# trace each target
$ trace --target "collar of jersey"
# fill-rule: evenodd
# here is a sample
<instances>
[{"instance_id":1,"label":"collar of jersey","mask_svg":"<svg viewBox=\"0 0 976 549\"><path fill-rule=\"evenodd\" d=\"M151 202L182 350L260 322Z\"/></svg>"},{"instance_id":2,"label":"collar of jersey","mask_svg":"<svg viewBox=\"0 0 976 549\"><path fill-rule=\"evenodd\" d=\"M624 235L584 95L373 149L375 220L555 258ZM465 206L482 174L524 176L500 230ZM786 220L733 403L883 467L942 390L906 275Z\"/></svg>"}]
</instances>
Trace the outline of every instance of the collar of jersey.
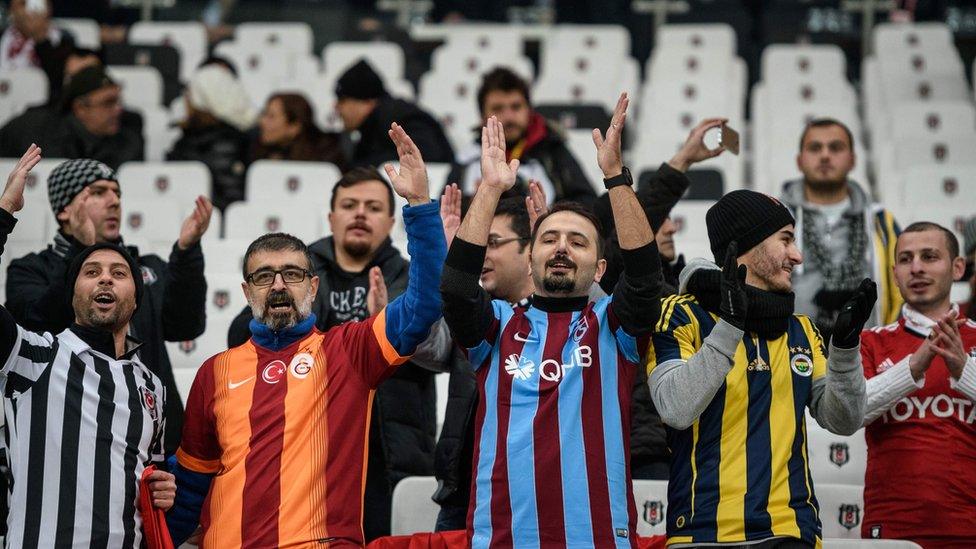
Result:
<instances>
[{"instance_id":1,"label":"collar of jersey","mask_svg":"<svg viewBox=\"0 0 976 549\"><path fill-rule=\"evenodd\" d=\"M931 331L931 328L937 324L935 321L927 317L921 313L915 310L906 303L902 309L902 315L905 320L905 325L907 329L927 338ZM958 304L952 302L950 310L956 312L958 318L959 309ZM966 320L962 319L963 323Z\"/></svg>"},{"instance_id":2,"label":"collar of jersey","mask_svg":"<svg viewBox=\"0 0 976 549\"><path fill-rule=\"evenodd\" d=\"M311 332L315 325L316 317L313 312L309 317L293 326L276 332L264 324L253 318L249 324L253 340L260 346L273 351L278 351L303 338Z\"/></svg>"},{"instance_id":3,"label":"collar of jersey","mask_svg":"<svg viewBox=\"0 0 976 549\"><path fill-rule=\"evenodd\" d=\"M543 311L552 313L580 311L586 307L589 301L589 296L569 297L545 297L534 293L531 303L532 307Z\"/></svg>"},{"instance_id":4,"label":"collar of jersey","mask_svg":"<svg viewBox=\"0 0 976 549\"><path fill-rule=\"evenodd\" d=\"M126 335L125 345L127 350L120 356L116 357L114 337L110 331L83 326L73 323L70 327L70 332L74 334L81 343L76 350L80 351L86 348L104 355L115 360L131 360L142 346L141 342L132 336Z\"/></svg>"}]
</instances>

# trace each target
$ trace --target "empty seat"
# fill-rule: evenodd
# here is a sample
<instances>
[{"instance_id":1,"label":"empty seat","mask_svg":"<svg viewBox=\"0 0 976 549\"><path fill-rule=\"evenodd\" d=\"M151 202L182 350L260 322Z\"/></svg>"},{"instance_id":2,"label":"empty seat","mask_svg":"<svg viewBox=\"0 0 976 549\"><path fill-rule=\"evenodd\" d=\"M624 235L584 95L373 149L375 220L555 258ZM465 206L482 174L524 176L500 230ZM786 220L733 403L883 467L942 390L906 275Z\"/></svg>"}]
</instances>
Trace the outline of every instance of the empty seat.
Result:
<instances>
[{"instance_id":1,"label":"empty seat","mask_svg":"<svg viewBox=\"0 0 976 549\"><path fill-rule=\"evenodd\" d=\"M179 139L181 132L180 128L172 123L171 115L167 109L160 107L146 108L139 109L143 119L143 133L145 140L145 160L151 162L160 162L164 160L168 152L172 149L175 142Z\"/></svg>"},{"instance_id":2,"label":"empty seat","mask_svg":"<svg viewBox=\"0 0 976 549\"><path fill-rule=\"evenodd\" d=\"M534 101L553 103L588 104L595 103L610 111L614 109L621 92L625 91L633 98L637 90L637 80L634 76L637 70L636 62L629 59L630 63L626 62L596 72L602 74L553 71L542 75L532 88L532 97Z\"/></svg>"},{"instance_id":3,"label":"empty seat","mask_svg":"<svg viewBox=\"0 0 976 549\"><path fill-rule=\"evenodd\" d=\"M818 483L815 479L814 488L820 508L820 515L823 538L846 539L860 539L861 522L863 518L864 505L863 498L863 486L857 485Z\"/></svg>"},{"instance_id":4,"label":"empty seat","mask_svg":"<svg viewBox=\"0 0 976 549\"><path fill-rule=\"evenodd\" d=\"M481 116L476 94L478 83L453 73L436 73L432 71L425 74L420 81L420 104L438 119L456 151L461 150L470 144L475 136L474 127L481 125Z\"/></svg>"},{"instance_id":5,"label":"empty seat","mask_svg":"<svg viewBox=\"0 0 976 549\"><path fill-rule=\"evenodd\" d=\"M873 51L879 52L884 51L912 50L925 51L936 51L943 50L954 45L954 41L951 29L945 23L938 22L910 23L879 23L872 30Z\"/></svg>"},{"instance_id":6,"label":"empty seat","mask_svg":"<svg viewBox=\"0 0 976 549\"><path fill-rule=\"evenodd\" d=\"M732 56L736 53L737 43L736 33L732 26L722 23L714 23L712 24L679 24L663 25L655 32L655 48L659 49L701 51L710 50L725 52Z\"/></svg>"},{"instance_id":7,"label":"empty seat","mask_svg":"<svg viewBox=\"0 0 976 549\"><path fill-rule=\"evenodd\" d=\"M705 215L707 211L714 203L713 201L699 200L682 200L675 205L670 216L675 225L676 231L674 235L675 246L679 253L684 254L686 258L702 257L712 259L705 222Z\"/></svg>"},{"instance_id":8,"label":"empty seat","mask_svg":"<svg viewBox=\"0 0 976 549\"><path fill-rule=\"evenodd\" d=\"M399 44L392 42L385 42L374 41L370 42L333 42L325 46L322 53L322 57L325 71L334 75L340 75L347 69L362 59L366 60L384 79L389 81L402 80L405 76L405 67L404 52Z\"/></svg>"},{"instance_id":9,"label":"empty seat","mask_svg":"<svg viewBox=\"0 0 976 549\"><path fill-rule=\"evenodd\" d=\"M761 72L763 81L770 81L784 79L806 79L845 78L846 72L846 60L843 50L838 46L830 44L805 45L787 44L770 44L763 49L761 60Z\"/></svg>"},{"instance_id":10,"label":"empty seat","mask_svg":"<svg viewBox=\"0 0 976 549\"><path fill-rule=\"evenodd\" d=\"M239 43L248 44L255 49L277 49L299 54L312 54L314 37L310 26L304 22L278 22L270 23L244 22L236 25L234 40Z\"/></svg>"},{"instance_id":11,"label":"empty seat","mask_svg":"<svg viewBox=\"0 0 976 549\"><path fill-rule=\"evenodd\" d=\"M901 103L897 104L890 116L891 124L891 138L896 140L914 137L922 135L931 137L942 136L971 135L976 134L976 110L970 102L964 101L928 101Z\"/></svg>"},{"instance_id":12,"label":"empty seat","mask_svg":"<svg viewBox=\"0 0 976 549\"><path fill-rule=\"evenodd\" d=\"M54 21L57 26L69 32L73 37L76 46L97 51L101 48L101 44L100 40L101 34L100 26L98 22L92 19L84 18L54 18Z\"/></svg>"},{"instance_id":13,"label":"empty seat","mask_svg":"<svg viewBox=\"0 0 976 549\"><path fill-rule=\"evenodd\" d=\"M311 206L325 207L329 204L332 188L341 176L340 170L334 165L322 162L302 162L292 161L262 160L251 164L247 174L245 195L249 201L258 202L269 200L299 200Z\"/></svg>"},{"instance_id":14,"label":"empty seat","mask_svg":"<svg viewBox=\"0 0 976 549\"><path fill-rule=\"evenodd\" d=\"M182 81L187 81L197 66L204 60L208 49L207 32L203 23L194 21L177 22L139 21L131 26L128 33L128 42L132 44L156 44L171 45L180 52L180 73Z\"/></svg>"},{"instance_id":15,"label":"empty seat","mask_svg":"<svg viewBox=\"0 0 976 549\"><path fill-rule=\"evenodd\" d=\"M969 92L965 79L958 76L946 76L938 75L934 76L910 74L899 74L883 76L883 88L884 99L889 107L900 102L913 101L949 101L968 100Z\"/></svg>"},{"instance_id":16,"label":"empty seat","mask_svg":"<svg viewBox=\"0 0 976 549\"><path fill-rule=\"evenodd\" d=\"M566 145L585 174L591 186L597 195L603 194L605 190L603 186L603 174L596 160L596 148L593 142L591 129L565 131L565 139Z\"/></svg>"},{"instance_id":17,"label":"empty seat","mask_svg":"<svg viewBox=\"0 0 976 549\"><path fill-rule=\"evenodd\" d=\"M285 201L279 195L278 200L271 203L264 201L255 202L251 201L231 203L226 209L224 215L224 232L226 238L252 240L267 233L276 232L283 232L291 234L304 241L311 242L325 235L325 224L326 210L318 205L311 205L304 201Z\"/></svg>"},{"instance_id":18,"label":"empty seat","mask_svg":"<svg viewBox=\"0 0 976 549\"><path fill-rule=\"evenodd\" d=\"M151 66L158 71L162 79L163 105L167 105L180 95L182 88L180 81L180 55L176 48L166 45L147 44L137 45L122 43L118 44L106 44L102 51L105 63L111 66Z\"/></svg>"},{"instance_id":19,"label":"empty seat","mask_svg":"<svg viewBox=\"0 0 976 549\"><path fill-rule=\"evenodd\" d=\"M202 242L205 259L205 271L208 277L212 275L228 275L237 276L239 280L243 280L243 259L247 249L252 240L248 239L210 239ZM210 229L214 230L213 223Z\"/></svg>"},{"instance_id":20,"label":"empty seat","mask_svg":"<svg viewBox=\"0 0 976 549\"><path fill-rule=\"evenodd\" d=\"M516 25L498 24L476 24L441 25L447 47L461 51L469 51L490 52L494 55L502 58L519 56L523 54L523 38L522 31Z\"/></svg>"},{"instance_id":21,"label":"empty seat","mask_svg":"<svg viewBox=\"0 0 976 549\"><path fill-rule=\"evenodd\" d=\"M437 488L437 480L433 477L406 477L396 484L392 494L391 535L407 535L420 532L430 532L434 530L440 507L432 501L431 497Z\"/></svg>"},{"instance_id":22,"label":"empty seat","mask_svg":"<svg viewBox=\"0 0 976 549\"><path fill-rule=\"evenodd\" d=\"M212 316L219 317L234 317L248 304L242 288L243 277L241 273L220 275L207 274L207 294L206 309L208 317Z\"/></svg>"},{"instance_id":23,"label":"empty seat","mask_svg":"<svg viewBox=\"0 0 976 549\"><path fill-rule=\"evenodd\" d=\"M935 221L961 234L961 223L973 215L976 202L976 158L970 158L972 165L952 165L930 164L912 166L899 171L898 184L897 189L886 188L884 196L898 216L899 223L903 227L914 221Z\"/></svg>"},{"instance_id":24,"label":"empty seat","mask_svg":"<svg viewBox=\"0 0 976 549\"><path fill-rule=\"evenodd\" d=\"M19 221L14 231L8 238L13 242L39 242L43 243L40 247L46 246L58 230L58 223L51 209L47 191L47 182L50 172L66 160L53 158L48 158L40 161L27 176L24 195L25 201L24 208L15 215ZM20 159L0 158L0 174L9 174Z\"/></svg>"},{"instance_id":25,"label":"empty seat","mask_svg":"<svg viewBox=\"0 0 976 549\"><path fill-rule=\"evenodd\" d=\"M211 188L211 173L204 163L193 161L181 161L179 162L125 162L118 170L118 176L123 196L123 205L131 199L142 200L171 199L192 204L195 198L200 195L209 196Z\"/></svg>"},{"instance_id":26,"label":"empty seat","mask_svg":"<svg viewBox=\"0 0 976 549\"><path fill-rule=\"evenodd\" d=\"M541 45L544 65L553 60L563 59L569 56L581 56L590 58L595 55L599 57L610 58L618 58L631 55L631 40L629 32L625 27L618 25L591 25L561 24L555 26L544 35Z\"/></svg>"},{"instance_id":27,"label":"empty seat","mask_svg":"<svg viewBox=\"0 0 976 549\"><path fill-rule=\"evenodd\" d=\"M48 81L43 71L37 68L27 67L13 70L0 70L0 126L20 114L29 107L44 104L48 99Z\"/></svg>"},{"instance_id":28,"label":"empty seat","mask_svg":"<svg viewBox=\"0 0 976 549\"><path fill-rule=\"evenodd\" d=\"M808 417L807 423L808 453L808 462L815 485L825 483L855 485L863 485L866 466L867 452L863 428L850 436L836 435L817 424L815 420Z\"/></svg>"},{"instance_id":29,"label":"empty seat","mask_svg":"<svg viewBox=\"0 0 976 549\"><path fill-rule=\"evenodd\" d=\"M181 199L157 197L153 198L131 199L124 198L122 204L122 212L121 233L125 238L153 243L157 242L164 246L172 243L179 237L180 229L184 217L180 203Z\"/></svg>"},{"instance_id":30,"label":"empty seat","mask_svg":"<svg viewBox=\"0 0 976 549\"><path fill-rule=\"evenodd\" d=\"M668 499L668 480L640 480L634 479L633 484L633 494L638 515L637 528L637 534L642 536L666 535L666 518Z\"/></svg>"},{"instance_id":31,"label":"empty seat","mask_svg":"<svg viewBox=\"0 0 976 549\"><path fill-rule=\"evenodd\" d=\"M509 54L502 51L489 49L485 50L456 48L445 45L435 50L431 59L432 70L441 73L451 73L467 79L476 85L480 82L482 75L497 67L504 67L508 68L530 83L534 80L534 71L530 60L521 54Z\"/></svg>"},{"instance_id":32,"label":"empty seat","mask_svg":"<svg viewBox=\"0 0 976 549\"><path fill-rule=\"evenodd\" d=\"M153 66L108 66L107 70L109 74L122 88L122 98L126 107L136 110L159 108L163 106L163 83L160 74Z\"/></svg>"}]
</instances>

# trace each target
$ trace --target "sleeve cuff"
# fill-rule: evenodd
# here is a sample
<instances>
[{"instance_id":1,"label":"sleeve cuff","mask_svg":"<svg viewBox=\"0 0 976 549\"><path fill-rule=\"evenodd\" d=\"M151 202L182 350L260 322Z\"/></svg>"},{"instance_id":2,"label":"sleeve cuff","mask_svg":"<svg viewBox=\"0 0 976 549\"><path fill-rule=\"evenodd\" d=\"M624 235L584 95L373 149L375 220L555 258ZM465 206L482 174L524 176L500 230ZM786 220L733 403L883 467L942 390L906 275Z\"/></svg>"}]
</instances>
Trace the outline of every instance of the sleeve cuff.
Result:
<instances>
[{"instance_id":1,"label":"sleeve cuff","mask_svg":"<svg viewBox=\"0 0 976 549\"><path fill-rule=\"evenodd\" d=\"M409 203L404 205L402 211L404 218L427 214L434 213L439 215L440 205L438 200L430 200L432 201L414 206L410 206Z\"/></svg>"},{"instance_id":2,"label":"sleeve cuff","mask_svg":"<svg viewBox=\"0 0 976 549\"><path fill-rule=\"evenodd\" d=\"M951 388L964 393L971 398L976 398L976 359L969 357L958 380L954 379L951 375L949 378Z\"/></svg>"},{"instance_id":3,"label":"sleeve cuff","mask_svg":"<svg viewBox=\"0 0 976 549\"><path fill-rule=\"evenodd\" d=\"M860 368L860 343L852 348L848 349L844 348L838 348L831 343L827 363L828 370L832 372L845 373Z\"/></svg>"},{"instance_id":4,"label":"sleeve cuff","mask_svg":"<svg viewBox=\"0 0 976 549\"><path fill-rule=\"evenodd\" d=\"M483 267L486 250L486 246L477 245L466 241L456 236L452 242L445 264L459 271L474 275L480 275Z\"/></svg>"},{"instance_id":5,"label":"sleeve cuff","mask_svg":"<svg viewBox=\"0 0 976 549\"><path fill-rule=\"evenodd\" d=\"M629 276L641 277L655 274L661 271L661 264L656 243L653 239L650 243L635 249L629 250L620 249L625 274Z\"/></svg>"},{"instance_id":6,"label":"sleeve cuff","mask_svg":"<svg viewBox=\"0 0 976 549\"><path fill-rule=\"evenodd\" d=\"M908 355L891 368L889 381L891 390L903 395L914 391L914 390L923 388L925 384L925 380L924 375L921 380L916 381L913 376L909 365L910 359L912 355Z\"/></svg>"},{"instance_id":7,"label":"sleeve cuff","mask_svg":"<svg viewBox=\"0 0 976 549\"><path fill-rule=\"evenodd\" d=\"M745 332L724 320L719 320L705 340L713 346L713 347L730 359L734 357L736 350Z\"/></svg>"}]
</instances>

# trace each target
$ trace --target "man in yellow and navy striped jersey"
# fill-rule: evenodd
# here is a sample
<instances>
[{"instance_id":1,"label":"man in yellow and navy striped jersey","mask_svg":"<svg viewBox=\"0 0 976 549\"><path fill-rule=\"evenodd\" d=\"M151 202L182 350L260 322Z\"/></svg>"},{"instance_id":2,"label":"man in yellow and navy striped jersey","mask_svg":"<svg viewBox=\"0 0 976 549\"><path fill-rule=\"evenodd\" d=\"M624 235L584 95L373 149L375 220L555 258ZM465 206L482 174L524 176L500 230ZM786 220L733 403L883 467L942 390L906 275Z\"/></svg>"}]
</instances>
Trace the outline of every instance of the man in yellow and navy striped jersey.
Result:
<instances>
[{"instance_id":1,"label":"man in yellow and navy striped jersey","mask_svg":"<svg viewBox=\"0 0 976 549\"><path fill-rule=\"evenodd\" d=\"M818 506L807 463L805 409L824 427L838 434L851 434L860 427L865 403L865 385L860 365L859 334L877 298L875 284L866 278L836 319L828 358L823 339L809 318L793 314L792 269L803 261L794 241L794 219L778 200L754 191L741 190L728 193L707 212L706 221L712 252L723 269L706 260L695 260L681 273L679 294L664 300L647 359L650 392L667 429L672 458L668 497L667 530L669 547L689 547L701 545L736 546L746 544L751 549L796 549L822 546Z\"/></svg>"}]
</instances>

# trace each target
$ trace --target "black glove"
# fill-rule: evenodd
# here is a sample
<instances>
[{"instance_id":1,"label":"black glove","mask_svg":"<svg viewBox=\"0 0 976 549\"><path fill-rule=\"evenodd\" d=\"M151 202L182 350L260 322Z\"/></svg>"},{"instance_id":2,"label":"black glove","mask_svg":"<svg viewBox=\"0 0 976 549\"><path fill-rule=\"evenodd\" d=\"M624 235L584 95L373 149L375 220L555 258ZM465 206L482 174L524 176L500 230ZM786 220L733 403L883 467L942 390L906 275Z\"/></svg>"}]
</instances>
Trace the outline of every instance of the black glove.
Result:
<instances>
[{"instance_id":1,"label":"black glove","mask_svg":"<svg viewBox=\"0 0 976 549\"><path fill-rule=\"evenodd\" d=\"M853 295L841 309L833 325L832 342L835 347L843 349L850 349L855 347L859 344L860 334L872 311L877 298L877 286L870 278L865 278L861 283Z\"/></svg>"},{"instance_id":2,"label":"black glove","mask_svg":"<svg viewBox=\"0 0 976 549\"><path fill-rule=\"evenodd\" d=\"M745 283L747 271L746 265L737 265L737 244L734 240L728 246L723 269L720 294L721 300L719 307L719 316L727 322L744 331L747 312L748 299L745 290Z\"/></svg>"}]
</instances>

